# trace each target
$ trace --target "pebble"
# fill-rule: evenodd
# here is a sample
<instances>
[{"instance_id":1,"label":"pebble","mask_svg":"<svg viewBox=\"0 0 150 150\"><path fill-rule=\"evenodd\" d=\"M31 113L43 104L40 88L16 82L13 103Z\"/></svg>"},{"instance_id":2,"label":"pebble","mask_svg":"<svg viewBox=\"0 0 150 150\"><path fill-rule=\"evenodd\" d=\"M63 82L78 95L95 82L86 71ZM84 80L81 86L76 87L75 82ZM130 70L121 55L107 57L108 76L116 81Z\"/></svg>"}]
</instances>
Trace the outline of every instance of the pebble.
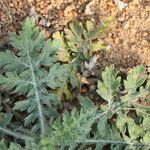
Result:
<instances>
[{"instance_id":1,"label":"pebble","mask_svg":"<svg viewBox=\"0 0 150 150\"><path fill-rule=\"evenodd\" d=\"M124 29L128 29L130 26L130 22L126 22L125 26L124 24Z\"/></svg>"}]
</instances>

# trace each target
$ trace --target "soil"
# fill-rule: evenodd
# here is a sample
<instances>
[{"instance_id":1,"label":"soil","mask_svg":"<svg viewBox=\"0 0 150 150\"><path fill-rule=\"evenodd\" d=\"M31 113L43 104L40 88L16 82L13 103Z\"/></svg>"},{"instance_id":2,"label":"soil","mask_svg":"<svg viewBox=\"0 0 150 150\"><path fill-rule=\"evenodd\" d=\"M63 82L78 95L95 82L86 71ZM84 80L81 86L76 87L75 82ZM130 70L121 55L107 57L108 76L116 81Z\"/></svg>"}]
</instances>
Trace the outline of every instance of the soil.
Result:
<instances>
[{"instance_id":1,"label":"soil","mask_svg":"<svg viewBox=\"0 0 150 150\"><path fill-rule=\"evenodd\" d=\"M106 42L111 46L113 50L108 54L107 55L106 61L113 63L117 66L121 66L124 70L124 68L132 67L138 64L150 64L150 1L148 0L128 0L124 1L129 5L123 10L119 10L117 6L110 0L103 0L100 2L101 14L101 18L103 18L106 16L111 16L112 18L110 28L108 35L105 39Z\"/></svg>"},{"instance_id":2,"label":"soil","mask_svg":"<svg viewBox=\"0 0 150 150\"><path fill-rule=\"evenodd\" d=\"M81 20L93 19L99 24L108 17L111 17L110 27L106 36L103 40L108 44L107 51L109 52L102 52L98 60L101 66L105 66L112 63L121 70L125 70L137 65L138 64L143 64L150 65L150 0L123 0L121 1L129 5L121 10L115 1L116 0L1 0L0 3L1 8L0 15L1 19L0 26L1 29L0 38L1 45L8 42L8 37L11 32L19 29L22 21L28 16L32 17L38 24L46 30L48 35L57 30L61 30L68 26L68 23L76 19Z\"/></svg>"}]
</instances>

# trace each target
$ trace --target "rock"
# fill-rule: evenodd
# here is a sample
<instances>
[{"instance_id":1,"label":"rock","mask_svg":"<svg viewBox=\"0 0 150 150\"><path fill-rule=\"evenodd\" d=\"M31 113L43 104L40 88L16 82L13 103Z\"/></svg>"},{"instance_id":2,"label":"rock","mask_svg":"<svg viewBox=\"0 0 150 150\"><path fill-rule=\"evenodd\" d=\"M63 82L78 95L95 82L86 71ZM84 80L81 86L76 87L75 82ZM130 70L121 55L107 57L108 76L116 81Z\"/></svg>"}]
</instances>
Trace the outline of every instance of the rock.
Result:
<instances>
[{"instance_id":1,"label":"rock","mask_svg":"<svg viewBox=\"0 0 150 150\"><path fill-rule=\"evenodd\" d=\"M121 9L121 11L127 7L128 5L128 4L123 2L119 0L114 0L115 3L118 7L120 11Z\"/></svg>"}]
</instances>

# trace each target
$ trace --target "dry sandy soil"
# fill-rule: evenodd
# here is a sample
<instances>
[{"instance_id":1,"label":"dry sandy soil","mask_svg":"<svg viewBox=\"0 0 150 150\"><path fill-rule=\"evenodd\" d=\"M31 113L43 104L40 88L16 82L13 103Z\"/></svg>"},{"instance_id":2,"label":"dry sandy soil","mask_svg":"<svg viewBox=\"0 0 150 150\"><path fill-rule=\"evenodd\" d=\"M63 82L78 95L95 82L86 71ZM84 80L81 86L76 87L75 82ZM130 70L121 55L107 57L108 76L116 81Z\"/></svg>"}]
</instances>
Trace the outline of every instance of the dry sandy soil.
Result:
<instances>
[{"instance_id":1,"label":"dry sandy soil","mask_svg":"<svg viewBox=\"0 0 150 150\"><path fill-rule=\"evenodd\" d=\"M107 35L103 40L108 44L108 48L109 52L100 54L99 62L103 64L104 66L111 63L115 64L119 68L123 70L134 66L138 64L145 64L150 65L150 0L121 0L128 5L125 8L121 9L117 3L113 0L0 0L0 32L0 39L1 45L8 42L8 36L10 32L20 28L20 23L28 16L32 16L32 18L36 20L38 24L46 30L48 34L56 30L61 30L67 26L69 22L71 22L76 19L82 20L93 19L99 24L103 20L107 17L111 16L112 19L110 24L110 28Z\"/></svg>"}]
</instances>

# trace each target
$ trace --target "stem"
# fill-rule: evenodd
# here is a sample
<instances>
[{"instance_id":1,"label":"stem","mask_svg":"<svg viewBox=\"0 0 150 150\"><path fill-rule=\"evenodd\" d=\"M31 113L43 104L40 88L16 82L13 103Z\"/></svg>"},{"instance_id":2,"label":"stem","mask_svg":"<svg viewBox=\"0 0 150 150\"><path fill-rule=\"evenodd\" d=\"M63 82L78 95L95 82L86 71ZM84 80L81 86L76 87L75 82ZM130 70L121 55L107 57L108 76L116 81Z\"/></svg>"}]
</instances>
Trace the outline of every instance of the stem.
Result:
<instances>
[{"instance_id":1,"label":"stem","mask_svg":"<svg viewBox=\"0 0 150 150\"><path fill-rule=\"evenodd\" d=\"M22 133L17 133L13 131L10 131L10 129L5 129L7 128L0 127L0 131L12 136L13 136L20 139L28 141L34 141L33 138L26 135L20 134Z\"/></svg>"},{"instance_id":2,"label":"stem","mask_svg":"<svg viewBox=\"0 0 150 150\"><path fill-rule=\"evenodd\" d=\"M121 108L118 110L133 110L138 111L146 115L150 116L150 114L147 113L139 109L135 108Z\"/></svg>"},{"instance_id":3,"label":"stem","mask_svg":"<svg viewBox=\"0 0 150 150\"><path fill-rule=\"evenodd\" d=\"M85 143L106 143L119 144L129 144L129 143L122 141L118 141L104 140L97 140L89 139L84 142Z\"/></svg>"},{"instance_id":4,"label":"stem","mask_svg":"<svg viewBox=\"0 0 150 150\"><path fill-rule=\"evenodd\" d=\"M44 118L42 110L42 106L40 102L40 99L38 91L36 82L35 75L32 64L31 59L29 53L28 54L29 66L30 66L32 78L33 84L35 91L35 99L37 103L39 115L39 119L41 127L41 135L44 135L45 133L45 131Z\"/></svg>"},{"instance_id":5,"label":"stem","mask_svg":"<svg viewBox=\"0 0 150 150\"><path fill-rule=\"evenodd\" d=\"M89 139L85 141L78 141L78 143L83 143L81 142L86 143L107 143L118 144L131 145L144 146L150 146L150 143L145 144L139 143L133 143L135 142L131 143L122 141L119 141L115 140L117 141L105 140L97 140Z\"/></svg>"},{"instance_id":6,"label":"stem","mask_svg":"<svg viewBox=\"0 0 150 150\"><path fill-rule=\"evenodd\" d=\"M110 112L110 110L106 111L102 113L97 115L94 119L96 120Z\"/></svg>"}]
</instances>

